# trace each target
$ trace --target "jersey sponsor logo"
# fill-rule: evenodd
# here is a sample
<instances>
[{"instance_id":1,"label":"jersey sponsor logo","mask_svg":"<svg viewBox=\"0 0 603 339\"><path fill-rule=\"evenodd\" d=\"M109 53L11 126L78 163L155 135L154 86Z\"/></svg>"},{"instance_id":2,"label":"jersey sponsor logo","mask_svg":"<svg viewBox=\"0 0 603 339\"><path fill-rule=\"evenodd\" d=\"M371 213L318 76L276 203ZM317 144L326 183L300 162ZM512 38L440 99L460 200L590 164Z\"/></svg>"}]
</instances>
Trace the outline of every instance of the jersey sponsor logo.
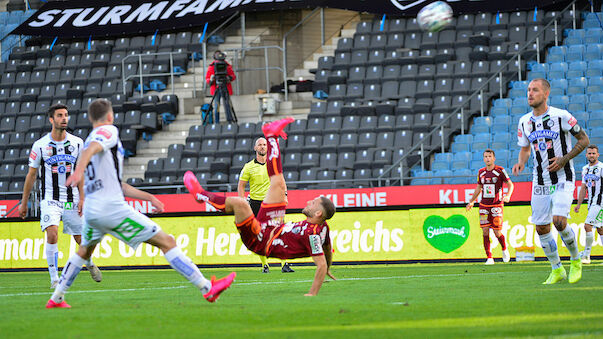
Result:
<instances>
[{"instance_id":1,"label":"jersey sponsor logo","mask_svg":"<svg viewBox=\"0 0 603 339\"><path fill-rule=\"evenodd\" d=\"M502 216L502 213L503 211L501 207L493 207L492 206L491 211L492 216Z\"/></svg>"},{"instance_id":2,"label":"jersey sponsor logo","mask_svg":"<svg viewBox=\"0 0 603 339\"><path fill-rule=\"evenodd\" d=\"M489 213L490 212L486 209L479 209L480 216L481 215L488 215Z\"/></svg>"},{"instance_id":3,"label":"jersey sponsor logo","mask_svg":"<svg viewBox=\"0 0 603 339\"><path fill-rule=\"evenodd\" d=\"M105 128L101 128L95 133L104 136L105 138L110 139L112 135L112 133L106 129Z\"/></svg>"},{"instance_id":4,"label":"jersey sponsor logo","mask_svg":"<svg viewBox=\"0 0 603 339\"><path fill-rule=\"evenodd\" d=\"M66 154L59 154L61 155L56 155L52 156L45 160L45 163L49 165L55 164L61 162L66 162L75 163L77 159L75 156Z\"/></svg>"},{"instance_id":5,"label":"jersey sponsor logo","mask_svg":"<svg viewBox=\"0 0 603 339\"><path fill-rule=\"evenodd\" d=\"M549 185L551 186L545 185L534 185L532 191L534 196L535 195L550 195L554 193L556 191L557 187L556 185ZM559 188L563 188L560 184Z\"/></svg>"},{"instance_id":6,"label":"jersey sponsor logo","mask_svg":"<svg viewBox=\"0 0 603 339\"><path fill-rule=\"evenodd\" d=\"M528 138L530 142L534 142L535 140L540 138L549 139L557 139L559 135L559 133L551 130L537 130L529 134Z\"/></svg>"},{"instance_id":7,"label":"jersey sponsor logo","mask_svg":"<svg viewBox=\"0 0 603 339\"><path fill-rule=\"evenodd\" d=\"M50 216L48 215L44 215L43 220L45 221L43 222L48 222L50 218Z\"/></svg>"},{"instance_id":8,"label":"jersey sponsor logo","mask_svg":"<svg viewBox=\"0 0 603 339\"><path fill-rule=\"evenodd\" d=\"M61 208L65 207L63 206L65 205L61 202L53 200L47 200L46 203L49 206L53 206Z\"/></svg>"},{"instance_id":9,"label":"jersey sponsor logo","mask_svg":"<svg viewBox=\"0 0 603 339\"><path fill-rule=\"evenodd\" d=\"M311 250L313 255L315 254L319 254L323 253L323 252L320 235L309 235L308 239L309 238Z\"/></svg>"},{"instance_id":10,"label":"jersey sponsor logo","mask_svg":"<svg viewBox=\"0 0 603 339\"><path fill-rule=\"evenodd\" d=\"M33 151L31 151L30 153L30 157L29 155L30 159L31 159L35 161L37 157L37 153Z\"/></svg>"},{"instance_id":11,"label":"jersey sponsor logo","mask_svg":"<svg viewBox=\"0 0 603 339\"><path fill-rule=\"evenodd\" d=\"M86 194L90 194L100 190L104 187L101 179L97 179L92 182L86 185Z\"/></svg>"}]
</instances>

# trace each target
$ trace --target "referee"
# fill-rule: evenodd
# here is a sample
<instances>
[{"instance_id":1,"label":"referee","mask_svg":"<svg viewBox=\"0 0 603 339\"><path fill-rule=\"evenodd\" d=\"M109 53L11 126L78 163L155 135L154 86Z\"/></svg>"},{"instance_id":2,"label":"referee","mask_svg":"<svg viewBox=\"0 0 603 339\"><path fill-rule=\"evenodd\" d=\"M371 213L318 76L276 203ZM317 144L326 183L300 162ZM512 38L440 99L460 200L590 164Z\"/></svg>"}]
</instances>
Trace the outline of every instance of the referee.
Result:
<instances>
[{"instance_id":1,"label":"referee","mask_svg":"<svg viewBox=\"0 0 603 339\"><path fill-rule=\"evenodd\" d=\"M266 167L267 147L267 142L265 138L261 137L255 140L254 150L256 153L256 158L245 164L240 174L238 186L238 196L244 198L247 183L249 182L250 190L249 195L247 199L254 214L256 217L270 185L270 181ZM269 266L265 256L259 256L263 266L262 273L269 273ZM288 263L283 260L282 267L282 272L287 273L294 272Z\"/></svg>"}]
</instances>

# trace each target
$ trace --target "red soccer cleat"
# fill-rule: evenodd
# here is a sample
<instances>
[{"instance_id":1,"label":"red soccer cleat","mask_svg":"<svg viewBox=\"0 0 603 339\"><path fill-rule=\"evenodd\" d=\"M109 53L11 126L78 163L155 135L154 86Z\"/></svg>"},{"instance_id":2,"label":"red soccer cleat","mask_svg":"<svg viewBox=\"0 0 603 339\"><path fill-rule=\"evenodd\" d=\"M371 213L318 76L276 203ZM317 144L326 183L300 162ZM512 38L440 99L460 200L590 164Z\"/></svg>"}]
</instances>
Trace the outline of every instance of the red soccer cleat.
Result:
<instances>
[{"instance_id":1,"label":"red soccer cleat","mask_svg":"<svg viewBox=\"0 0 603 339\"><path fill-rule=\"evenodd\" d=\"M225 277L219 280L215 280L215 276L212 276L211 280L212 286L210 290L204 297L207 301L211 302L215 302L219 297L221 293L230 287L236 276L236 272L232 272L232 273Z\"/></svg>"},{"instance_id":2,"label":"red soccer cleat","mask_svg":"<svg viewBox=\"0 0 603 339\"><path fill-rule=\"evenodd\" d=\"M267 137L276 137L280 136L284 139L287 139L287 134L283 131L286 126L291 123L295 121L295 119L291 117L288 117L283 119L268 123L262 126L262 130L266 138Z\"/></svg>"},{"instance_id":3,"label":"red soccer cleat","mask_svg":"<svg viewBox=\"0 0 603 339\"><path fill-rule=\"evenodd\" d=\"M52 299L49 299L48 304L47 302L46 307L47 309L54 308L71 308L71 306L64 301L63 301L59 303L54 302Z\"/></svg>"}]
</instances>

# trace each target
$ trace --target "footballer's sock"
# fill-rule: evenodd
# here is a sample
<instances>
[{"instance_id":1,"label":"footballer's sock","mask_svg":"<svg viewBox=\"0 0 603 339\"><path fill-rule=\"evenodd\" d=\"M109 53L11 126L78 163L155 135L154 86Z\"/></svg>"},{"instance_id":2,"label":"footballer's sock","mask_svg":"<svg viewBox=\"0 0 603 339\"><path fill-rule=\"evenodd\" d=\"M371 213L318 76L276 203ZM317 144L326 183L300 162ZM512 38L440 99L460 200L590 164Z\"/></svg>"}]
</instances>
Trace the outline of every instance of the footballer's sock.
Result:
<instances>
[{"instance_id":1,"label":"footballer's sock","mask_svg":"<svg viewBox=\"0 0 603 339\"><path fill-rule=\"evenodd\" d=\"M575 234L571 228L572 227L566 226L564 230L560 232L559 233L565 245L569 251L570 252L571 260L579 260L580 256L576 239Z\"/></svg>"},{"instance_id":2,"label":"footballer's sock","mask_svg":"<svg viewBox=\"0 0 603 339\"><path fill-rule=\"evenodd\" d=\"M549 261L551 265L553 270L558 268L562 266L558 252L556 241L552 235L550 231L549 233L545 234L539 235L540 243L541 241L542 248Z\"/></svg>"},{"instance_id":3,"label":"footballer's sock","mask_svg":"<svg viewBox=\"0 0 603 339\"><path fill-rule=\"evenodd\" d=\"M483 241L485 252L487 256L487 258L492 258L492 255L490 245L490 239L489 235L484 235L483 237Z\"/></svg>"},{"instance_id":4,"label":"footballer's sock","mask_svg":"<svg viewBox=\"0 0 603 339\"><path fill-rule=\"evenodd\" d=\"M505 236L501 233L499 237L497 237L498 240L501 245L501 248L503 251L507 249L507 246Z\"/></svg>"},{"instance_id":5,"label":"footballer's sock","mask_svg":"<svg viewBox=\"0 0 603 339\"><path fill-rule=\"evenodd\" d=\"M272 136L267 138L267 171L269 176L271 176L283 173L282 167L281 156L279 145L277 137Z\"/></svg>"},{"instance_id":6,"label":"footballer's sock","mask_svg":"<svg viewBox=\"0 0 603 339\"><path fill-rule=\"evenodd\" d=\"M211 282L205 278L198 268L178 247L175 247L165 253L165 257L169 264L173 268L194 285L200 289L203 294L205 294L209 292L211 288Z\"/></svg>"},{"instance_id":7,"label":"footballer's sock","mask_svg":"<svg viewBox=\"0 0 603 339\"><path fill-rule=\"evenodd\" d=\"M54 244L46 243L46 249L45 249L47 260L48 266L48 270L50 275L51 281L59 280L58 271L58 247L57 243Z\"/></svg>"},{"instance_id":8,"label":"footballer's sock","mask_svg":"<svg viewBox=\"0 0 603 339\"><path fill-rule=\"evenodd\" d=\"M212 204L211 205L221 210L225 207L226 196L225 196L207 191L206 190L202 188L201 191L202 194L205 195Z\"/></svg>"},{"instance_id":9,"label":"footballer's sock","mask_svg":"<svg viewBox=\"0 0 603 339\"><path fill-rule=\"evenodd\" d=\"M82 267L87 261L82 258L76 254L74 254L67 262L63 270L58 284L51 298L54 302L59 303L63 301L63 297L66 291L68 290L79 273Z\"/></svg>"},{"instance_id":10,"label":"footballer's sock","mask_svg":"<svg viewBox=\"0 0 603 339\"><path fill-rule=\"evenodd\" d=\"M261 261L262 265L263 268L266 264L267 266L267 258L265 256L259 255L258 255Z\"/></svg>"},{"instance_id":11,"label":"footballer's sock","mask_svg":"<svg viewBox=\"0 0 603 339\"><path fill-rule=\"evenodd\" d=\"M590 232L586 232L585 247L584 252L584 256L586 257L590 256L591 251L592 249L592 245L594 241L594 231L591 230Z\"/></svg>"}]
</instances>

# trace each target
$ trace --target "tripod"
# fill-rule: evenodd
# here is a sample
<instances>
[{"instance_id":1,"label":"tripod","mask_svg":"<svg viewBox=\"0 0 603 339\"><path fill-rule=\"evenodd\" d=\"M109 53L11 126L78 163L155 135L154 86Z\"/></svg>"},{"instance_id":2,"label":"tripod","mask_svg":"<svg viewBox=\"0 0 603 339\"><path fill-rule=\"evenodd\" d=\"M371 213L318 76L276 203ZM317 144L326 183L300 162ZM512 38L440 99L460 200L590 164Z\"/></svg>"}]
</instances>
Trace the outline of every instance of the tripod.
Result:
<instances>
[{"instance_id":1,"label":"tripod","mask_svg":"<svg viewBox=\"0 0 603 339\"><path fill-rule=\"evenodd\" d=\"M226 119L237 124L238 120L225 82L216 85L216 89L209 104L211 112L214 112L215 117L214 122L218 123L219 116L220 98L223 98L226 114ZM203 125L207 124L209 114L206 114L203 120ZM216 97L218 97L215 112L214 109L214 102L216 101ZM230 115L230 119L228 119Z\"/></svg>"}]
</instances>

